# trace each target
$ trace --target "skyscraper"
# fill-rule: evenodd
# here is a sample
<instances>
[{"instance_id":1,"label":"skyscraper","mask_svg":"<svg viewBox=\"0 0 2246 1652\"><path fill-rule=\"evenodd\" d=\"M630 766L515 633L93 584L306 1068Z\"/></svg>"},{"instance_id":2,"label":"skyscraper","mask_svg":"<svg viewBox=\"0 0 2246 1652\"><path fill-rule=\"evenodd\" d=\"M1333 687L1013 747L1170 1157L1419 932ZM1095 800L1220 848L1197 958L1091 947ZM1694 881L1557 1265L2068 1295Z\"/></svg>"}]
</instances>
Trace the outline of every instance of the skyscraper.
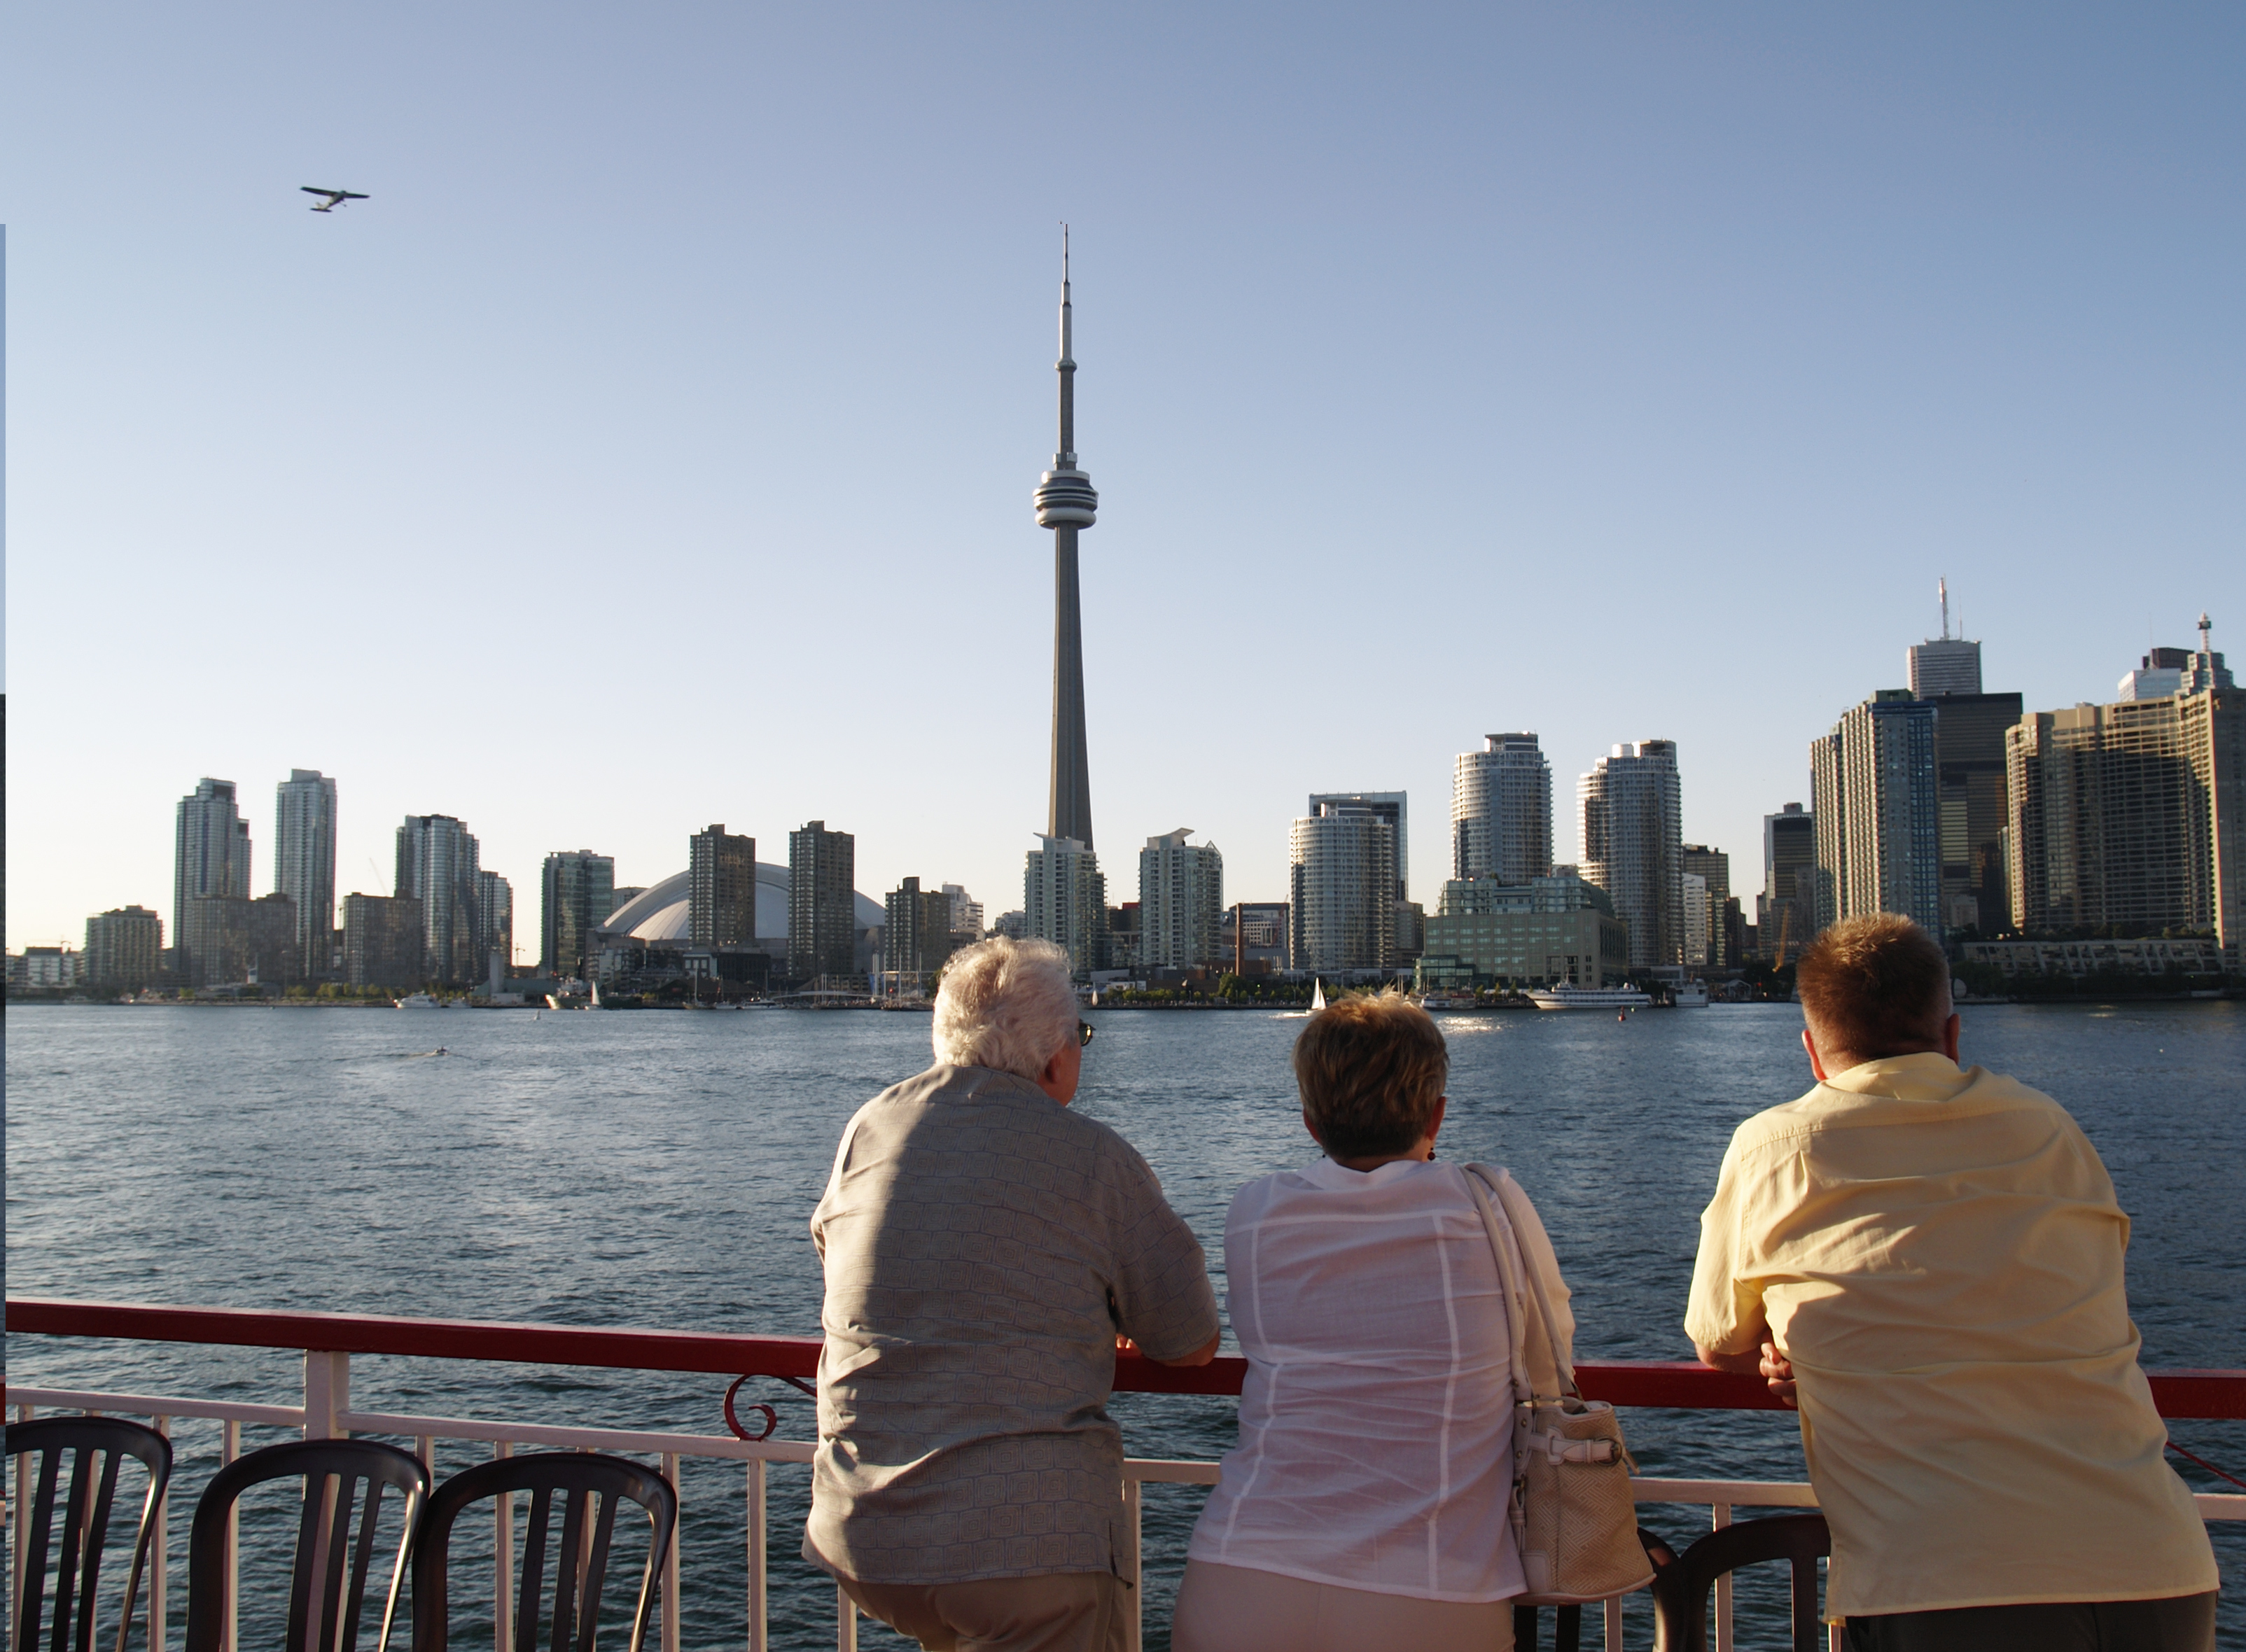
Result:
<instances>
[{"instance_id":1,"label":"skyscraper","mask_svg":"<svg viewBox=\"0 0 2246 1652\"><path fill-rule=\"evenodd\" d=\"M1078 463L1075 444L1072 309L1065 227L1059 323L1058 394L1058 450L1034 495L1037 522L1054 533L1056 607L1051 772L1046 837L1074 840L1087 852L1093 848L1086 745L1078 544L1079 531L1094 524L1099 496Z\"/></svg>"},{"instance_id":2,"label":"skyscraper","mask_svg":"<svg viewBox=\"0 0 2246 1652\"><path fill-rule=\"evenodd\" d=\"M207 934L205 919L216 925L218 912L197 906L203 899L249 898L251 880L251 850L248 822L239 815L235 782L203 778L192 793L180 801L176 814L174 932L180 977L189 985L207 985L227 976L215 954L219 938L215 930Z\"/></svg>"},{"instance_id":3,"label":"skyscraper","mask_svg":"<svg viewBox=\"0 0 2246 1652\"><path fill-rule=\"evenodd\" d=\"M754 837L727 833L720 822L690 838L690 942L698 948L752 946L756 939L756 848Z\"/></svg>"},{"instance_id":4,"label":"skyscraper","mask_svg":"<svg viewBox=\"0 0 2246 1652\"><path fill-rule=\"evenodd\" d=\"M395 895L421 901L425 942L425 968L430 978L448 984L466 984L484 975L484 960L478 924L481 894L479 842L458 818L433 814L406 817L396 833Z\"/></svg>"},{"instance_id":5,"label":"skyscraper","mask_svg":"<svg viewBox=\"0 0 2246 1652\"><path fill-rule=\"evenodd\" d=\"M544 860L541 877L541 972L556 979L579 976L588 968L593 931L616 909L613 857L582 851L550 853Z\"/></svg>"},{"instance_id":6,"label":"skyscraper","mask_svg":"<svg viewBox=\"0 0 2246 1652\"><path fill-rule=\"evenodd\" d=\"M1039 835L1038 847L1026 853L1024 877L1024 928L1028 936L1052 942L1067 952L1073 969L1086 970L1105 966L1106 946L1106 883L1095 857L1085 845L1074 840Z\"/></svg>"},{"instance_id":7,"label":"skyscraper","mask_svg":"<svg viewBox=\"0 0 2246 1652\"><path fill-rule=\"evenodd\" d=\"M1814 876L1820 929L1841 918L1889 912L1911 918L1938 940L1943 937L1939 792L1936 753L1936 704L1900 689L1882 690L1844 714L1831 733L1811 743L1813 807L1817 850Z\"/></svg>"},{"instance_id":8,"label":"skyscraper","mask_svg":"<svg viewBox=\"0 0 2246 1652\"><path fill-rule=\"evenodd\" d=\"M158 977L162 942L162 921L157 913L136 904L89 917L83 960L85 978L96 987L122 992L136 992L153 984Z\"/></svg>"},{"instance_id":9,"label":"skyscraper","mask_svg":"<svg viewBox=\"0 0 2246 1652\"><path fill-rule=\"evenodd\" d=\"M1492 878L1505 885L1521 885L1551 870L1551 772L1534 731L1488 734L1485 751L1458 755L1455 761L1453 808L1453 879Z\"/></svg>"},{"instance_id":10,"label":"skyscraper","mask_svg":"<svg viewBox=\"0 0 2246 1652\"><path fill-rule=\"evenodd\" d=\"M1982 692L1981 642L1950 636L1946 578L1938 582L1943 628L1941 636L1911 647L1907 651L1908 679L1911 693L1922 697L1941 694L1977 695Z\"/></svg>"},{"instance_id":11,"label":"skyscraper","mask_svg":"<svg viewBox=\"0 0 2246 1652\"><path fill-rule=\"evenodd\" d=\"M1608 892L1616 914L1630 925L1630 960L1632 969L1683 965L1685 955L1682 876L1681 783L1674 741L1654 739L1617 744L1579 780L1582 860L1580 873L1585 880Z\"/></svg>"},{"instance_id":12,"label":"skyscraper","mask_svg":"<svg viewBox=\"0 0 2246 1652\"><path fill-rule=\"evenodd\" d=\"M1310 813L1292 822L1290 839L1290 967L1322 973L1385 969L1395 965L1399 806L1385 809L1368 798L1325 794L1313 799Z\"/></svg>"},{"instance_id":13,"label":"skyscraper","mask_svg":"<svg viewBox=\"0 0 2246 1652\"><path fill-rule=\"evenodd\" d=\"M323 978L330 971L336 919L337 787L335 779L315 771L292 769L289 778L276 786L274 892L289 895L294 903L297 926L296 944L303 974L310 978Z\"/></svg>"},{"instance_id":14,"label":"skyscraper","mask_svg":"<svg viewBox=\"0 0 2246 1652\"><path fill-rule=\"evenodd\" d=\"M1147 967L1188 968L1206 965L1218 961L1219 933L1223 915L1222 857L1215 845L1188 845L1191 828L1180 828L1169 833L1148 838L1140 855L1139 880L1140 932L1137 962Z\"/></svg>"},{"instance_id":15,"label":"skyscraper","mask_svg":"<svg viewBox=\"0 0 2246 1652\"><path fill-rule=\"evenodd\" d=\"M1781 966L1795 956L1817 931L1814 881L1816 847L1814 817L1798 802L1787 802L1779 812L1764 816L1765 886L1756 902L1759 950Z\"/></svg>"},{"instance_id":16,"label":"skyscraper","mask_svg":"<svg viewBox=\"0 0 2246 1652\"><path fill-rule=\"evenodd\" d=\"M942 890L923 890L917 876L903 878L899 887L885 897L882 949L885 969L903 978L888 984L908 993L915 984L924 989L931 986L961 939L951 928L952 898Z\"/></svg>"},{"instance_id":17,"label":"skyscraper","mask_svg":"<svg viewBox=\"0 0 2246 1652\"><path fill-rule=\"evenodd\" d=\"M495 955L500 965L495 979L503 980L507 969L514 963L511 883L505 877L488 870L479 871L479 928L487 966Z\"/></svg>"},{"instance_id":18,"label":"skyscraper","mask_svg":"<svg viewBox=\"0 0 2246 1652\"><path fill-rule=\"evenodd\" d=\"M843 977L855 969L854 838L850 833L826 829L823 820L813 819L789 834L790 867L788 974L798 982L808 982L822 976Z\"/></svg>"},{"instance_id":19,"label":"skyscraper","mask_svg":"<svg viewBox=\"0 0 2246 1652\"><path fill-rule=\"evenodd\" d=\"M425 932L421 901L411 897L378 897L353 892L342 901L345 980L353 987L398 989L418 986L425 980Z\"/></svg>"},{"instance_id":20,"label":"skyscraper","mask_svg":"<svg viewBox=\"0 0 2246 1652\"><path fill-rule=\"evenodd\" d=\"M1689 911L1685 921L1686 962L1691 962L1696 944L1702 954L1699 962L1719 969L1734 966L1740 961L1729 954L1725 943L1725 911L1731 896L1728 853L1701 845L1685 844L1682 848L1680 864L1684 875L1702 878L1704 893L1701 921L1697 928Z\"/></svg>"},{"instance_id":21,"label":"skyscraper","mask_svg":"<svg viewBox=\"0 0 2246 1652\"><path fill-rule=\"evenodd\" d=\"M2212 932L2226 949L2246 941L2246 690L2211 687L2195 692L2024 717L2008 735L2011 917L2032 937L2086 928L2144 936L2168 930Z\"/></svg>"},{"instance_id":22,"label":"skyscraper","mask_svg":"<svg viewBox=\"0 0 2246 1652\"><path fill-rule=\"evenodd\" d=\"M2156 698L2181 692L2198 692L2209 688L2230 688L2236 685L2233 674L2226 666L2223 655L2211 649L2211 621L2204 611L2199 617L2200 649L2155 647L2143 657L2141 669L2122 677L2115 697L2117 702Z\"/></svg>"}]
</instances>

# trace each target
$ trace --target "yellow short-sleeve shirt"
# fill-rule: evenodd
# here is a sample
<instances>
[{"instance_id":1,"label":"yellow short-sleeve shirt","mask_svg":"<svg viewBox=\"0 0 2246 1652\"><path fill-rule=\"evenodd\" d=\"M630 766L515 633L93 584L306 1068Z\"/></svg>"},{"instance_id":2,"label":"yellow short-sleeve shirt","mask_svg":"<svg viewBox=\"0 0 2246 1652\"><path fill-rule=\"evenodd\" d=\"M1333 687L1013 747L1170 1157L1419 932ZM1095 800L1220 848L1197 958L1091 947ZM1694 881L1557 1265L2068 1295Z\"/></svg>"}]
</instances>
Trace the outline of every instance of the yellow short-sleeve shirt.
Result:
<instances>
[{"instance_id":1,"label":"yellow short-sleeve shirt","mask_svg":"<svg viewBox=\"0 0 2246 1652\"><path fill-rule=\"evenodd\" d=\"M2127 1315L2123 1261L2129 1225L2096 1152L2064 1108L2018 1082L1928 1053L1865 1063L1745 1122L1733 1135L1703 1227L1685 1328L1695 1343L1719 1352L1751 1352L1763 1320L1794 1367L1807 1467L1834 1540L1827 1611L1851 1615L2037 1601L2154 1599L2217 1588L2213 1552L2188 1490L2164 1461L2165 1429L2137 1362L2140 1338Z\"/></svg>"}]
</instances>

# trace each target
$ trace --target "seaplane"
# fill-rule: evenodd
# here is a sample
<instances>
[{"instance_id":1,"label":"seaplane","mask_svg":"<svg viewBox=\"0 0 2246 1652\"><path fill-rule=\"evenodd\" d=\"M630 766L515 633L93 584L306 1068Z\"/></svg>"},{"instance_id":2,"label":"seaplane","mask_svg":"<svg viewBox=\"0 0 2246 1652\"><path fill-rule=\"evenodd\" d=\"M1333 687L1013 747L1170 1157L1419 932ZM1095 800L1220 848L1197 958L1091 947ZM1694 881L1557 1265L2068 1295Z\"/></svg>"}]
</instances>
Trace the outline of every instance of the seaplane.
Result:
<instances>
[{"instance_id":1,"label":"seaplane","mask_svg":"<svg viewBox=\"0 0 2246 1652\"><path fill-rule=\"evenodd\" d=\"M309 209L315 212L328 213L347 201L370 199L370 195L345 190L306 186L301 187L303 192L323 197L322 201Z\"/></svg>"}]
</instances>

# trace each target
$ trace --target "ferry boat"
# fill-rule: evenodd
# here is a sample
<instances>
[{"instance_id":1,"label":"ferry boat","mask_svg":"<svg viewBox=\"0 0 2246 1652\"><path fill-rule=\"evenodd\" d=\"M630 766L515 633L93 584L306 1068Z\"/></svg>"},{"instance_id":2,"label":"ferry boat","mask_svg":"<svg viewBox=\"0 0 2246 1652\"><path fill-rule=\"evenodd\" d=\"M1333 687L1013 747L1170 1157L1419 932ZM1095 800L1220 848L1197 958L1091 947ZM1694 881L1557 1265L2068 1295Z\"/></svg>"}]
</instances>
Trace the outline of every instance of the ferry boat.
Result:
<instances>
[{"instance_id":1,"label":"ferry boat","mask_svg":"<svg viewBox=\"0 0 2246 1652\"><path fill-rule=\"evenodd\" d=\"M1446 992L1431 990L1423 994L1419 1000L1420 1007L1430 1013L1473 1010L1478 1007L1477 1001L1473 993Z\"/></svg>"},{"instance_id":2,"label":"ferry boat","mask_svg":"<svg viewBox=\"0 0 2246 1652\"><path fill-rule=\"evenodd\" d=\"M443 1007L437 998L425 991L419 991L393 1001L394 1006L400 1009L435 1009Z\"/></svg>"},{"instance_id":3,"label":"ferry boat","mask_svg":"<svg viewBox=\"0 0 2246 1652\"><path fill-rule=\"evenodd\" d=\"M1673 989L1671 1002L1674 1007L1706 1007L1710 1002L1709 989L1705 982L1697 981L1681 984Z\"/></svg>"},{"instance_id":4,"label":"ferry boat","mask_svg":"<svg viewBox=\"0 0 2246 1652\"><path fill-rule=\"evenodd\" d=\"M1563 982L1549 989L1532 989L1525 994L1539 1010L1627 1010L1650 1005L1650 996L1630 986L1589 988Z\"/></svg>"}]
</instances>

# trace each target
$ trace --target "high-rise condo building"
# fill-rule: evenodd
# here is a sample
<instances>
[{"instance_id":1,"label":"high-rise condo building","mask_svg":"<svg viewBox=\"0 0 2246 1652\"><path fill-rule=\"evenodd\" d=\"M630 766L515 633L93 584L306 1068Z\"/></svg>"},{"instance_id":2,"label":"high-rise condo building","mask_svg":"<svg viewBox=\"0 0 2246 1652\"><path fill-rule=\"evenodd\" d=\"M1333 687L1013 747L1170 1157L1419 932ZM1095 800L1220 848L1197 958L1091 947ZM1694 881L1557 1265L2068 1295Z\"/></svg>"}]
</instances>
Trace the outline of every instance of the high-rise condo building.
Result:
<instances>
[{"instance_id":1,"label":"high-rise condo building","mask_svg":"<svg viewBox=\"0 0 2246 1652\"><path fill-rule=\"evenodd\" d=\"M1487 734L1484 751L1460 754L1455 758L1453 815L1453 879L1493 878L1504 884L1521 884L1549 874L1553 863L1551 772L1534 731Z\"/></svg>"},{"instance_id":2,"label":"high-rise condo building","mask_svg":"<svg viewBox=\"0 0 2246 1652\"><path fill-rule=\"evenodd\" d=\"M594 931L616 909L614 858L584 850L548 853L543 863L541 882L541 972L554 978L580 977L589 966Z\"/></svg>"},{"instance_id":3,"label":"high-rise condo building","mask_svg":"<svg viewBox=\"0 0 2246 1652\"><path fill-rule=\"evenodd\" d=\"M1911 918L1938 940L1943 937L1939 794L1936 754L1937 704L1900 689L1883 690L1845 713L1830 734L1811 743L1812 801L1817 850L1814 875L1820 929L1841 918L1889 912Z\"/></svg>"},{"instance_id":4,"label":"high-rise condo building","mask_svg":"<svg viewBox=\"0 0 2246 1652\"><path fill-rule=\"evenodd\" d=\"M843 976L855 969L854 838L851 833L826 829L823 820L813 820L790 833L788 974L796 980L807 982L822 976Z\"/></svg>"},{"instance_id":5,"label":"high-rise condo building","mask_svg":"<svg viewBox=\"0 0 2246 1652\"><path fill-rule=\"evenodd\" d=\"M180 801L176 815L174 933L180 978L188 985L201 986L241 977L226 970L214 955L219 935L206 926L218 922L218 913L195 904L206 899L248 898L251 891L251 848L248 822L239 814L235 782L203 778L192 793Z\"/></svg>"},{"instance_id":6,"label":"high-rise condo building","mask_svg":"<svg viewBox=\"0 0 2246 1652\"><path fill-rule=\"evenodd\" d=\"M1625 980L1630 968L1627 926L1615 916L1608 894L1567 869L1514 885L1488 878L1449 880L1444 887L1437 913L1426 920L1426 946L1418 971L1422 986L1443 989L1487 987L1503 982L1539 985L1562 982L1594 987Z\"/></svg>"},{"instance_id":7,"label":"high-rise condo building","mask_svg":"<svg viewBox=\"0 0 2246 1652\"><path fill-rule=\"evenodd\" d=\"M982 903L972 899L961 885L948 883L943 886L943 892L949 901L949 927L951 934L963 946L982 940L983 926L983 908Z\"/></svg>"},{"instance_id":8,"label":"high-rise condo building","mask_svg":"<svg viewBox=\"0 0 2246 1652\"><path fill-rule=\"evenodd\" d=\"M1582 878L1608 893L1616 915L1629 925L1631 969L1681 967L1684 959L1680 778L1674 741L1652 739L1617 744L1579 780Z\"/></svg>"},{"instance_id":9,"label":"high-rise condo building","mask_svg":"<svg viewBox=\"0 0 2246 1652\"><path fill-rule=\"evenodd\" d=\"M163 923L158 913L136 904L88 917L83 961L85 979L98 988L119 992L136 992L153 985L160 976Z\"/></svg>"},{"instance_id":10,"label":"high-rise condo building","mask_svg":"<svg viewBox=\"0 0 2246 1652\"><path fill-rule=\"evenodd\" d=\"M1308 814L1315 818L1325 804L1344 805L1369 812L1391 826L1395 861L1393 900L1399 901L1408 900L1408 818L1407 792L1399 791L1314 793L1308 797Z\"/></svg>"},{"instance_id":11,"label":"high-rise condo building","mask_svg":"<svg viewBox=\"0 0 2246 1652\"><path fill-rule=\"evenodd\" d=\"M1052 942L1067 952L1072 969L1079 971L1106 967L1107 951L1106 887L1095 855L1079 840L1039 834L1037 846L1025 858L1024 921L1026 936Z\"/></svg>"},{"instance_id":12,"label":"high-rise condo building","mask_svg":"<svg viewBox=\"0 0 2246 1652\"><path fill-rule=\"evenodd\" d=\"M1787 802L1779 812L1764 816L1765 886L1756 902L1759 950L1780 966L1796 956L1818 931L1814 880L1816 845L1814 817L1798 802Z\"/></svg>"},{"instance_id":13,"label":"high-rise condo building","mask_svg":"<svg viewBox=\"0 0 2246 1652\"><path fill-rule=\"evenodd\" d=\"M752 947L756 939L756 844L752 836L728 834L720 822L690 838L689 892L691 942L696 948Z\"/></svg>"},{"instance_id":14,"label":"high-rise condo building","mask_svg":"<svg viewBox=\"0 0 2246 1652\"><path fill-rule=\"evenodd\" d=\"M479 876L479 928L487 969L494 955L500 962L496 978L502 980L514 961L511 882L501 875L488 870L480 870Z\"/></svg>"},{"instance_id":15,"label":"high-rise condo building","mask_svg":"<svg viewBox=\"0 0 2246 1652\"><path fill-rule=\"evenodd\" d=\"M1681 875L1684 963L1688 968L1705 968L1710 961L1710 917L1708 882L1705 877L1688 872Z\"/></svg>"},{"instance_id":16,"label":"high-rise condo building","mask_svg":"<svg viewBox=\"0 0 2246 1652\"><path fill-rule=\"evenodd\" d=\"M1979 695L1982 691L1981 642L1951 636L1945 578L1939 582L1943 628L1941 636L1907 649L1907 674L1911 694L1921 697L1946 694Z\"/></svg>"},{"instance_id":17,"label":"high-rise condo building","mask_svg":"<svg viewBox=\"0 0 2246 1652\"><path fill-rule=\"evenodd\" d=\"M351 986L398 990L416 988L425 982L425 935L422 903L416 898L371 896L353 892L343 901L345 978Z\"/></svg>"},{"instance_id":18,"label":"high-rise condo building","mask_svg":"<svg viewBox=\"0 0 2246 1652\"><path fill-rule=\"evenodd\" d=\"M2008 735L2011 919L2032 940L2070 930L2113 930L2138 937L2173 930L2213 934L2237 969L2236 948L2246 937L2246 690L2213 686L2199 691L2026 716Z\"/></svg>"},{"instance_id":19,"label":"high-rise condo building","mask_svg":"<svg viewBox=\"0 0 2246 1652\"><path fill-rule=\"evenodd\" d=\"M962 942L951 928L952 899L942 890L923 890L918 877L908 877L885 898L882 949L885 969L899 978L890 984L901 991L931 987L949 958Z\"/></svg>"},{"instance_id":20,"label":"high-rise condo building","mask_svg":"<svg viewBox=\"0 0 2246 1652\"><path fill-rule=\"evenodd\" d=\"M1189 845L1190 828L1181 827L1169 833L1147 839L1140 856L1138 963L1147 968L1191 968L1219 962L1219 935L1224 910L1222 858L1215 845Z\"/></svg>"},{"instance_id":21,"label":"high-rise condo building","mask_svg":"<svg viewBox=\"0 0 2246 1652\"><path fill-rule=\"evenodd\" d=\"M1324 974L1387 969L1396 964L1395 923L1399 901L1397 868L1400 805L1392 812L1366 799L1328 795L1314 799L1310 813L1292 822L1290 843L1290 968Z\"/></svg>"},{"instance_id":22,"label":"high-rise condo building","mask_svg":"<svg viewBox=\"0 0 2246 1652\"><path fill-rule=\"evenodd\" d=\"M337 782L316 770L292 769L289 778L276 785L274 891L291 897L299 927L296 941L304 975L315 978L325 976L330 966L336 916Z\"/></svg>"},{"instance_id":23,"label":"high-rise condo building","mask_svg":"<svg viewBox=\"0 0 2246 1652\"><path fill-rule=\"evenodd\" d=\"M1733 967L1740 961L1727 950L1725 930L1725 912L1731 897L1728 853L1701 845L1683 845L1680 863L1684 874L1702 879L1702 916L1697 924L1688 909L1684 927L1686 962L1691 963L1697 948L1701 964L1717 968ZM1685 901L1690 908L1691 899L1688 887Z\"/></svg>"},{"instance_id":24,"label":"high-rise condo building","mask_svg":"<svg viewBox=\"0 0 2246 1652\"><path fill-rule=\"evenodd\" d=\"M483 976L485 962L478 928L480 892L479 842L458 818L433 814L406 817L396 833L395 894L421 901L425 928L426 970L430 978L446 984L466 984Z\"/></svg>"},{"instance_id":25,"label":"high-rise condo building","mask_svg":"<svg viewBox=\"0 0 2246 1652\"><path fill-rule=\"evenodd\" d=\"M2199 617L2200 643L2199 650L2155 647L2142 660L2141 668L2121 678L2115 698L2119 702L2158 698L2181 692L2198 692L2209 688L2235 687L2233 675L2225 663L2223 655L2211 649L2211 621L2204 611Z\"/></svg>"},{"instance_id":26,"label":"high-rise condo building","mask_svg":"<svg viewBox=\"0 0 2246 1652\"><path fill-rule=\"evenodd\" d=\"M247 962L243 978L268 988L285 988L297 984L310 974L300 939L303 933L295 901L288 894L277 892L242 903ZM332 932L331 928L323 932L323 943ZM326 963L323 943L322 963Z\"/></svg>"},{"instance_id":27,"label":"high-rise condo building","mask_svg":"<svg viewBox=\"0 0 2246 1652\"><path fill-rule=\"evenodd\" d=\"M1029 935L1062 946L1079 970L1103 967L1107 961L1105 885L1094 850L1089 791L1079 559L1079 534L1095 522L1098 495L1079 463L1075 440L1072 312L1065 228L1059 324L1058 450L1033 496L1038 524L1054 532L1055 605L1053 698L1048 819L1038 847L1026 856L1024 921Z\"/></svg>"}]
</instances>

